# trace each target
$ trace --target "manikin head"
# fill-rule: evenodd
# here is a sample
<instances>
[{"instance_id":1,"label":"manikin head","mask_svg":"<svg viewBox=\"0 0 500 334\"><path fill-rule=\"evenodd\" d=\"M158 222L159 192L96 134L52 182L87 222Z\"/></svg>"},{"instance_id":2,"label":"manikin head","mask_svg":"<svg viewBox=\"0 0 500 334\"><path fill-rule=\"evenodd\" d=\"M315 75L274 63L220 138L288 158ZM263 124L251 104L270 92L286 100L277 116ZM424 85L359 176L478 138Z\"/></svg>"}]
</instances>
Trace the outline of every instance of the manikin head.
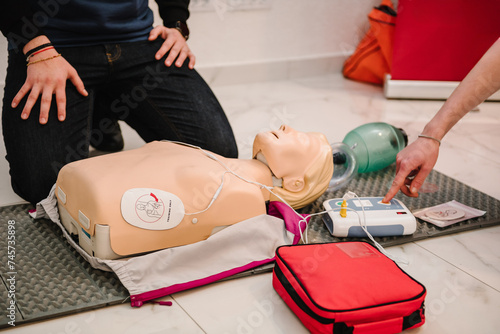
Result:
<instances>
[{"instance_id":1,"label":"manikin head","mask_svg":"<svg viewBox=\"0 0 500 334\"><path fill-rule=\"evenodd\" d=\"M253 157L266 163L275 177L282 180L282 186L275 186L272 190L294 208L301 208L315 200L324 193L333 174L333 161L331 148L324 134L299 132L288 126L283 125L276 131L264 132L257 134L253 146ZM272 195L271 200L280 200Z\"/></svg>"}]
</instances>

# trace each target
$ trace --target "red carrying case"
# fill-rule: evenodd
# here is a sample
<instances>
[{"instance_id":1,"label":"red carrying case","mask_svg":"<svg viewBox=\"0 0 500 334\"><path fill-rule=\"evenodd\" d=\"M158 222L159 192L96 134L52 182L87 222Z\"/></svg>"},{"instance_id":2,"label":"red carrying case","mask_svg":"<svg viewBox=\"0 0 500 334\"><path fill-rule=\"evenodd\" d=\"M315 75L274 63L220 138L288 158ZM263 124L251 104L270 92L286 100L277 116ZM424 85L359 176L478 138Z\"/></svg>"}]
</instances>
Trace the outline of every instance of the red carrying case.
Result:
<instances>
[{"instance_id":1,"label":"red carrying case","mask_svg":"<svg viewBox=\"0 0 500 334\"><path fill-rule=\"evenodd\" d=\"M395 263L370 244L365 242L340 242L338 243L297 245L293 246L281 246L276 251L276 262L273 274L273 287L306 327L313 333L354 333L398 333L404 330L421 326L425 322L424 311L425 287L407 274Z\"/></svg>"}]
</instances>

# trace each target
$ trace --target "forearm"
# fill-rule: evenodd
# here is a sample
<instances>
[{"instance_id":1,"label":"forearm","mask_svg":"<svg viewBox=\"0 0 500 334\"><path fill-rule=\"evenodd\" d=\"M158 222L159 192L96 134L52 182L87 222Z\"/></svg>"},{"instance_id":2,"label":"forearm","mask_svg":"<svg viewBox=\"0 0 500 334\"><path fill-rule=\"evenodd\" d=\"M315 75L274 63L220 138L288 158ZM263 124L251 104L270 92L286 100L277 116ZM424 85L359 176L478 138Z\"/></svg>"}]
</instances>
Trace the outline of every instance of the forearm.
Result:
<instances>
[{"instance_id":1,"label":"forearm","mask_svg":"<svg viewBox=\"0 0 500 334\"><path fill-rule=\"evenodd\" d=\"M454 125L471 110L488 98L500 88L500 38L490 48L483 56L453 92L438 112L425 127L422 133L441 140Z\"/></svg>"},{"instance_id":2,"label":"forearm","mask_svg":"<svg viewBox=\"0 0 500 334\"><path fill-rule=\"evenodd\" d=\"M25 0L18 0L14 1L3 1L0 6L0 29L3 35L6 36L13 45L21 49L31 40L43 34L43 31L33 22L33 15L34 15L29 3Z\"/></svg>"},{"instance_id":3,"label":"forearm","mask_svg":"<svg viewBox=\"0 0 500 334\"><path fill-rule=\"evenodd\" d=\"M33 12L26 0L18 0L16 1L9 1L3 2L0 6L0 29L4 35L17 45L24 54L28 51L42 44L50 43L48 37L44 35L42 29L38 28L35 32L32 28L37 27L33 22ZM30 36L24 36L25 32L25 26L29 26Z\"/></svg>"},{"instance_id":4,"label":"forearm","mask_svg":"<svg viewBox=\"0 0 500 334\"><path fill-rule=\"evenodd\" d=\"M157 2L160 16L164 22L165 26L169 26L173 24L178 21L186 22L189 17L189 12L188 8L190 0L154 0Z\"/></svg>"}]
</instances>

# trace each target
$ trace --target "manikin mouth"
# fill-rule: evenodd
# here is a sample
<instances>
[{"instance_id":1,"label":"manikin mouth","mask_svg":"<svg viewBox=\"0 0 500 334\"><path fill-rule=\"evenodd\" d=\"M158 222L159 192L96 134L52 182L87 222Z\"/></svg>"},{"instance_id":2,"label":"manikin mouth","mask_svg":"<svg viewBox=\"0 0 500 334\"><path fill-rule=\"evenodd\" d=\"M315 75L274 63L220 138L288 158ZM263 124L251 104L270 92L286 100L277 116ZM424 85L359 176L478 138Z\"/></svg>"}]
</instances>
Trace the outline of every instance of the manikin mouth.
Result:
<instances>
[{"instance_id":1,"label":"manikin mouth","mask_svg":"<svg viewBox=\"0 0 500 334\"><path fill-rule=\"evenodd\" d=\"M254 158L255 159L265 164L270 170L272 174L273 186L278 187L282 187L283 180L281 178L277 178L274 174L269 165L266 158L265 157L262 153L263 152L259 151Z\"/></svg>"}]
</instances>

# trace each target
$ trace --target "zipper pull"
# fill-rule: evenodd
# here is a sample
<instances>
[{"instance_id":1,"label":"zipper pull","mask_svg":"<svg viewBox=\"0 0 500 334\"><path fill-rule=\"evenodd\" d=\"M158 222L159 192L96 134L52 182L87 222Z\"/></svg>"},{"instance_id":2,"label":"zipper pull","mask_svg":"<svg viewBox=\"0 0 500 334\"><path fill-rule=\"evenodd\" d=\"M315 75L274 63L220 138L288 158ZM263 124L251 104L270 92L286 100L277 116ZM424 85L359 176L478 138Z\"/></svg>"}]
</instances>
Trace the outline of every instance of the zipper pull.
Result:
<instances>
[{"instance_id":1,"label":"zipper pull","mask_svg":"<svg viewBox=\"0 0 500 334\"><path fill-rule=\"evenodd\" d=\"M140 307L144 304L140 301L136 301L138 302L131 302L131 306L134 307Z\"/></svg>"},{"instance_id":2,"label":"zipper pull","mask_svg":"<svg viewBox=\"0 0 500 334\"><path fill-rule=\"evenodd\" d=\"M174 304L170 301L151 301L152 303L164 306L171 306Z\"/></svg>"},{"instance_id":3,"label":"zipper pull","mask_svg":"<svg viewBox=\"0 0 500 334\"><path fill-rule=\"evenodd\" d=\"M136 298L132 298L131 302L131 306L134 307L140 307L146 303L150 303L157 304L163 306L171 306L173 305L172 301L156 301L152 300L143 302L142 300L132 300Z\"/></svg>"}]
</instances>

